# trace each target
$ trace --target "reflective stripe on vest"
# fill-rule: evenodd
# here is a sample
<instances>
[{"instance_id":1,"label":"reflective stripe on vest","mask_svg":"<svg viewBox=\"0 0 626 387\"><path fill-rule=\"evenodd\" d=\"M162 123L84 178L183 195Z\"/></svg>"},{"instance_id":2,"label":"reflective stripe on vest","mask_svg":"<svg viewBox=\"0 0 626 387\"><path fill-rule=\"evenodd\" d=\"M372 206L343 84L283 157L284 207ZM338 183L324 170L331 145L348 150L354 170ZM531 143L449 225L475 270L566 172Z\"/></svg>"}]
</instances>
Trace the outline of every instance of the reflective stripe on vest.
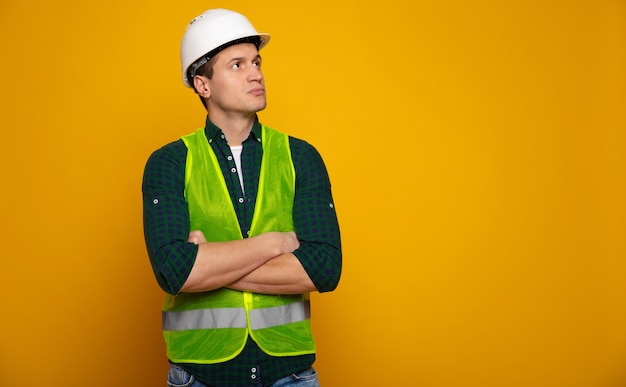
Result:
<instances>
[{"instance_id":1,"label":"reflective stripe on vest","mask_svg":"<svg viewBox=\"0 0 626 387\"><path fill-rule=\"evenodd\" d=\"M163 330L172 331L203 329L232 328L247 328L247 323L246 310L243 308L216 308L214 309L203 309L180 311L170 311L163 314Z\"/></svg>"},{"instance_id":2,"label":"reflective stripe on vest","mask_svg":"<svg viewBox=\"0 0 626 387\"><path fill-rule=\"evenodd\" d=\"M254 309L250 311L250 328L253 330L258 330L283 325L287 323L293 323L303 321L310 319L310 301L306 299L306 301L268 308Z\"/></svg>"},{"instance_id":3,"label":"reflective stripe on vest","mask_svg":"<svg viewBox=\"0 0 626 387\"><path fill-rule=\"evenodd\" d=\"M246 311L244 308L216 308L214 309L203 309L167 312L163 314L163 329L170 331L201 329L234 328L247 328ZM255 330L308 320L310 317L310 300L294 303L269 308L255 309L250 311L250 329Z\"/></svg>"},{"instance_id":4,"label":"reflective stripe on vest","mask_svg":"<svg viewBox=\"0 0 626 387\"><path fill-rule=\"evenodd\" d=\"M163 331L169 359L174 362L210 364L230 360L240 353L249 334L263 351L273 356L292 356L314 353L315 347L310 327L310 305L308 294L279 296L251 293L222 288L213 291L201 293L182 293L176 296L166 295L163 306ZM224 241L242 239L241 231L229 193L217 159L205 135L204 128L182 138L188 148L185 182L185 196L189 209L191 230L201 230L209 242ZM288 136L263 126L262 131L263 152L257 197L250 232L250 237L271 231L294 231L292 214L295 191L295 171L291 158Z\"/></svg>"}]
</instances>

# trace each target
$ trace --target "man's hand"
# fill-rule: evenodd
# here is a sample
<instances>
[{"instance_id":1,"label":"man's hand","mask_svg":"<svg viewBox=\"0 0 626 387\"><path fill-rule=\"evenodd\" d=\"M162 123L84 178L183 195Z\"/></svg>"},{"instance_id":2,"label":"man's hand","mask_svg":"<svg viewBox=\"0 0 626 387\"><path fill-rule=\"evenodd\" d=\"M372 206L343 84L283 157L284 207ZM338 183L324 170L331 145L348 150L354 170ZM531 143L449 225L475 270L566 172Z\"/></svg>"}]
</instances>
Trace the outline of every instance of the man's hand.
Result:
<instances>
[{"instance_id":1,"label":"man's hand","mask_svg":"<svg viewBox=\"0 0 626 387\"><path fill-rule=\"evenodd\" d=\"M300 245L299 241L295 232L278 232L269 234L279 234L278 237L283 239L283 246L281 250L280 254L284 254L291 253L297 249Z\"/></svg>"},{"instance_id":2,"label":"man's hand","mask_svg":"<svg viewBox=\"0 0 626 387\"><path fill-rule=\"evenodd\" d=\"M193 230L195 231L191 231L188 238L188 242L190 242L196 244L196 245L202 243L207 242L207 241L203 233L199 230Z\"/></svg>"}]
</instances>

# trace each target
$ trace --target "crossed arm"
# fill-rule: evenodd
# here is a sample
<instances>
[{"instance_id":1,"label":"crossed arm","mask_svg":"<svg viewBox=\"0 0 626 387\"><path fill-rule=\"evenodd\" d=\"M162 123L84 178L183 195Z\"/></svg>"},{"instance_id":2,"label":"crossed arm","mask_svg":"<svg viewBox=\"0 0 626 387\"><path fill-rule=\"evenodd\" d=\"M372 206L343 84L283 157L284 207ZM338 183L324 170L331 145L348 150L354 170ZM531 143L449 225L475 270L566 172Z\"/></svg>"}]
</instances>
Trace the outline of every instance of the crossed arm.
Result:
<instances>
[{"instance_id":1,"label":"crossed arm","mask_svg":"<svg viewBox=\"0 0 626 387\"><path fill-rule=\"evenodd\" d=\"M201 233L190 230L190 225L187 204L184 198L184 185L186 149L180 140L155 152L150 158L146 166L142 188L144 208L144 233L150 261L158 283L165 292L172 294L183 292L200 292L225 287L246 291L270 294L288 294L314 291L325 292L334 290L338 283L341 272L341 246L338 226L328 179L322 160L311 146L303 142L293 143L301 156L296 166L297 173L303 183L297 187L297 194L294 203L294 225L299 234L274 232L227 242L207 242Z\"/></svg>"},{"instance_id":2,"label":"crossed arm","mask_svg":"<svg viewBox=\"0 0 626 387\"><path fill-rule=\"evenodd\" d=\"M299 242L294 232L270 232L246 239L224 242L207 242L201 231L191 231L188 241L198 245L198 253L194 264L188 277L181 290L183 292L197 292L208 291L223 287L252 292L271 294L298 294L317 290L315 286L299 261L291 252L299 247Z\"/></svg>"}]
</instances>

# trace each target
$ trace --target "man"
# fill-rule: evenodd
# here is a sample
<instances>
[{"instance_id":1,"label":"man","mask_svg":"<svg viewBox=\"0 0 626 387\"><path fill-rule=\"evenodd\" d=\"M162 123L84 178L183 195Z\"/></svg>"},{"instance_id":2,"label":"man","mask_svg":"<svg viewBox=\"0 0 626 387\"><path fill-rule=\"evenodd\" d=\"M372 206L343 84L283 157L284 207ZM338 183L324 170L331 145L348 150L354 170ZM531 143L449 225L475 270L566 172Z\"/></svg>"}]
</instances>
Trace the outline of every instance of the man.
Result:
<instances>
[{"instance_id":1,"label":"man","mask_svg":"<svg viewBox=\"0 0 626 387\"><path fill-rule=\"evenodd\" d=\"M157 281L166 293L163 308L163 329L170 366L168 386L318 386L317 374L312 367L316 355L309 321L309 291L333 291L338 283L342 266L340 235L327 172L319 153L309 144L262 125L255 114L267 105L259 50L269 42L269 35L258 33L243 15L224 9L208 10L191 21L184 35L181 47L183 82L198 94L208 113L205 127L155 151L146 164L143 183L144 229L147 248Z\"/></svg>"}]
</instances>

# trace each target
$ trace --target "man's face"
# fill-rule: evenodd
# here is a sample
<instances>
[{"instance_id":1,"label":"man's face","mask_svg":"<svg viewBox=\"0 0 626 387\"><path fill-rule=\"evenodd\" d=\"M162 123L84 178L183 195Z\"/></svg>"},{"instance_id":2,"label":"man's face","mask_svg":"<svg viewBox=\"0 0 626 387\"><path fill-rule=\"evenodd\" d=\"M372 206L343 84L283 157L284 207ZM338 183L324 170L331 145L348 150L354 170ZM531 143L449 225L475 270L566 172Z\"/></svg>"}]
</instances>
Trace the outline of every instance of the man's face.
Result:
<instances>
[{"instance_id":1,"label":"man's face","mask_svg":"<svg viewBox=\"0 0 626 387\"><path fill-rule=\"evenodd\" d=\"M222 114L231 115L255 113L262 110L266 107L266 97L263 76L261 70L261 58L255 45L250 43L243 43L228 47L220 52L215 58L215 62L213 66L213 77L207 81L210 92L208 100L208 109L211 114Z\"/></svg>"}]
</instances>

